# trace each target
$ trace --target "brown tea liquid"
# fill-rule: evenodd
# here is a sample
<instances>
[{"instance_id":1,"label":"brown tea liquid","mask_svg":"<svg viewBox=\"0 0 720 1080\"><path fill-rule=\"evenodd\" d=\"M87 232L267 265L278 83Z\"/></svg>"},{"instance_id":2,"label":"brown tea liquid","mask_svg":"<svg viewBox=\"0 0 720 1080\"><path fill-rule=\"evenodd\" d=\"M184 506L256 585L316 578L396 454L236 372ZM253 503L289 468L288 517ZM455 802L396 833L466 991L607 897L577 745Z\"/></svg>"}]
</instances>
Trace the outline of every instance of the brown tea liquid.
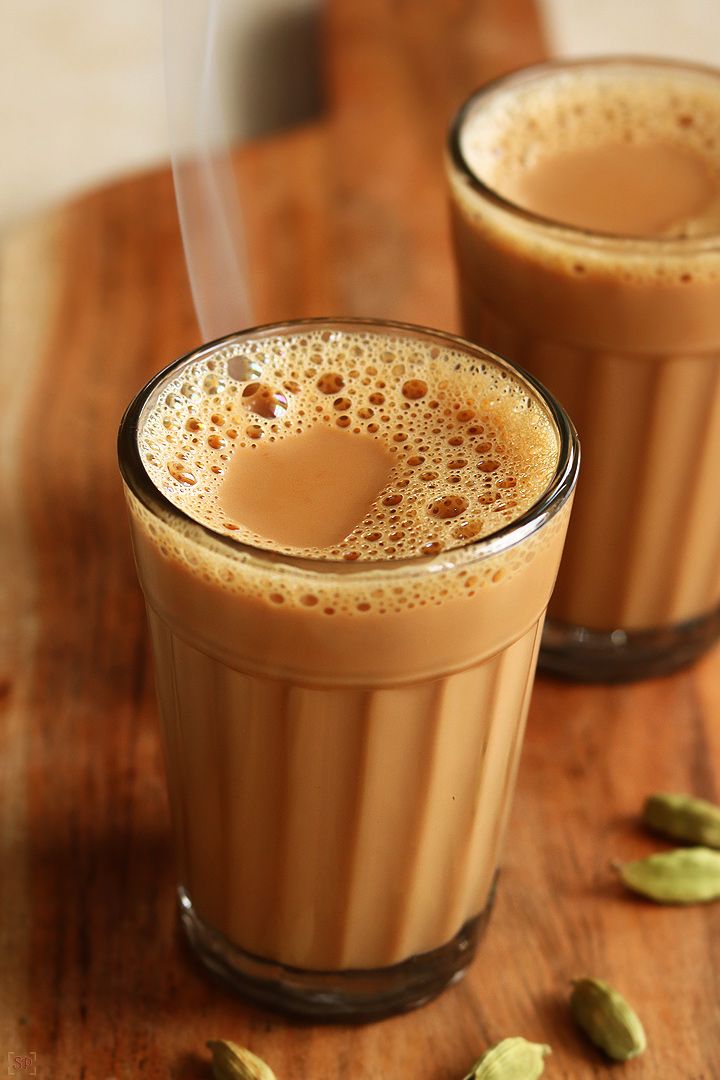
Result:
<instances>
[{"instance_id":1,"label":"brown tea liquid","mask_svg":"<svg viewBox=\"0 0 720 1080\"><path fill-rule=\"evenodd\" d=\"M720 514L717 509L720 434L720 74L699 69L619 61L541 67L501 82L469 103L458 130L451 175L453 215L464 333L531 370L558 396L578 427L583 451L583 470L562 565L549 613L554 621L599 632L662 630L705 617L720 605Z\"/></svg>"},{"instance_id":2,"label":"brown tea liquid","mask_svg":"<svg viewBox=\"0 0 720 1080\"><path fill-rule=\"evenodd\" d=\"M528 386L503 367L434 341L381 332L300 329L273 339L240 339L183 365L144 412L139 437L140 454L151 481L188 518L165 521L129 493L136 554L151 623L181 881L196 918L244 953L305 971L383 968L444 945L486 908L514 781L542 620L558 564L569 504L523 542L477 560L471 542L514 523L545 493L558 468L559 442L556 424Z\"/></svg>"}]
</instances>

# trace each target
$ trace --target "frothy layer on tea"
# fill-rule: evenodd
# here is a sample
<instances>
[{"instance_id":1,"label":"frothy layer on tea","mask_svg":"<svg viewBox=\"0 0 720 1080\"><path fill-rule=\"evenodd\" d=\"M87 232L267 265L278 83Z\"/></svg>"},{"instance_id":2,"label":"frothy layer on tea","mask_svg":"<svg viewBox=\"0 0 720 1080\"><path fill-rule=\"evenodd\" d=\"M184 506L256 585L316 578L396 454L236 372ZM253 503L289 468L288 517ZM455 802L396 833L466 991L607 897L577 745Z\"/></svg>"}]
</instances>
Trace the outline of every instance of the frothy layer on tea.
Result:
<instances>
[{"instance_id":1,"label":"frothy layer on tea","mask_svg":"<svg viewBox=\"0 0 720 1080\"><path fill-rule=\"evenodd\" d=\"M559 446L553 423L520 381L501 368L436 345L362 331L310 330L267 341L260 339L236 342L189 364L162 391L143 422L139 448L146 469L155 486L190 517L218 533L260 547L306 557L349 561L393 559L436 554L484 537L517 519L541 497L554 476Z\"/></svg>"},{"instance_id":2,"label":"frothy layer on tea","mask_svg":"<svg viewBox=\"0 0 720 1080\"><path fill-rule=\"evenodd\" d=\"M487 185L518 206L557 222L612 235L677 238L720 233L720 96L716 77L703 71L687 72L601 64L581 70L571 68L513 84L510 91L499 87L481 98L482 107L466 116L461 137L462 153L471 171Z\"/></svg>"}]
</instances>

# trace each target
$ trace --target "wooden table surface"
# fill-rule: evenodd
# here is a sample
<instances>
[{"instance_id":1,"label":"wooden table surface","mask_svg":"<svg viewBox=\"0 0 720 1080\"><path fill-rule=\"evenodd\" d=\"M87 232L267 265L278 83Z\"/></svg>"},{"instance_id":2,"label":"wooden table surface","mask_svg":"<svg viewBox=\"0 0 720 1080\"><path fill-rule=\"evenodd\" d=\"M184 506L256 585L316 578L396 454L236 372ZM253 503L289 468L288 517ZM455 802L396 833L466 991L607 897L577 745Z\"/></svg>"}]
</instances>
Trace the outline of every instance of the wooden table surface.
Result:
<instances>
[{"instance_id":1,"label":"wooden table surface","mask_svg":"<svg viewBox=\"0 0 720 1080\"><path fill-rule=\"evenodd\" d=\"M1 417L2 529L0 796L0 1057L36 1053L36 1076L54 1079L209 1078L206 1039L233 1038L268 1059L280 1080L395 1077L404 1080L459 1080L488 1044L514 1033L553 1045L547 1078L627 1076L628 1080L714 1080L720 1076L720 905L682 909L655 907L625 895L609 869L610 859L635 857L664 846L641 832L636 817L646 792L668 788L716 798L720 732L720 648L685 673L623 688L583 687L538 679L496 905L485 941L466 979L421 1011L373 1025L324 1027L289 1022L226 994L197 969L180 940L175 916L168 819L144 613L132 563L114 449L115 430L124 405L152 372L197 342L168 172L158 172L107 187L24 225L2 243ZM244 148L238 155L257 321L322 313L387 316L454 328L455 312L441 164L442 134L452 110L473 87L498 72L543 57L542 35L529 0L334 0L326 20L328 114L320 123ZM580 973L605 977L624 991L644 1019L650 1047L641 1059L611 1068L574 1030L567 1013L568 982Z\"/></svg>"}]
</instances>

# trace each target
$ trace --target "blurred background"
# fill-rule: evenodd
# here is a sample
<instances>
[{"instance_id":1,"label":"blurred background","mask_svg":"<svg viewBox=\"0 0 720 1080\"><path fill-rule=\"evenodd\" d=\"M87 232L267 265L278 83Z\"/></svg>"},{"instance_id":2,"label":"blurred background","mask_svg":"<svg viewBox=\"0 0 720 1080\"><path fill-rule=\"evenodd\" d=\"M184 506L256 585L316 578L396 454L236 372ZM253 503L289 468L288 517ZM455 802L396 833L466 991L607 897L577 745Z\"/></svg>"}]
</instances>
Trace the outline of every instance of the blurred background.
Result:
<instances>
[{"instance_id":1,"label":"blurred background","mask_svg":"<svg viewBox=\"0 0 720 1080\"><path fill-rule=\"evenodd\" d=\"M163 73L162 0L0 0L3 32L0 44L0 129L3 133L4 159L0 175L0 231L53 202L117 176L164 162L168 155ZM318 67L322 34L322 0L233 0L222 4L217 75L228 135L234 140L253 138L311 118L322 110L322 75ZM676 57L720 65L720 3L716 0L538 0L550 52L561 57L623 52ZM416 0L420 3L444 3L448 0Z\"/></svg>"}]
</instances>

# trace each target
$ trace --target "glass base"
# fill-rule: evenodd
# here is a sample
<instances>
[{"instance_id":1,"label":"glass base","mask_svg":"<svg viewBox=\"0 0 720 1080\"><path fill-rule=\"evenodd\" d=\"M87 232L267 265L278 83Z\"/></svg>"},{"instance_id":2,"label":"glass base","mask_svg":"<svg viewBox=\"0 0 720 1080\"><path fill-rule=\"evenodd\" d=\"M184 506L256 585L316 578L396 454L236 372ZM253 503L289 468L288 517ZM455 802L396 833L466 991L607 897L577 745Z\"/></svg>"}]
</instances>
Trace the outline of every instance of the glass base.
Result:
<instances>
[{"instance_id":1,"label":"glass base","mask_svg":"<svg viewBox=\"0 0 720 1080\"><path fill-rule=\"evenodd\" d=\"M205 923L198 915L186 890L180 885L178 892L181 922L190 946L203 965L227 986L260 1004L282 1012L318 1021L360 1022L377 1019L416 1008L431 1000L447 987L459 980L472 959L478 942L488 920L495 892L494 884L488 903L480 915L468 921L451 941L439 948L389 967L369 970L309 971L286 966L250 954L234 945L222 934Z\"/></svg>"},{"instance_id":2,"label":"glass base","mask_svg":"<svg viewBox=\"0 0 720 1080\"><path fill-rule=\"evenodd\" d=\"M547 619L544 630L538 665L540 670L574 680L586 682L621 683L667 674L688 665L709 648L720 636L720 608L708 615L669 627L645 631L623 631L601 632Z\"/></svg>"}]
</instances>

